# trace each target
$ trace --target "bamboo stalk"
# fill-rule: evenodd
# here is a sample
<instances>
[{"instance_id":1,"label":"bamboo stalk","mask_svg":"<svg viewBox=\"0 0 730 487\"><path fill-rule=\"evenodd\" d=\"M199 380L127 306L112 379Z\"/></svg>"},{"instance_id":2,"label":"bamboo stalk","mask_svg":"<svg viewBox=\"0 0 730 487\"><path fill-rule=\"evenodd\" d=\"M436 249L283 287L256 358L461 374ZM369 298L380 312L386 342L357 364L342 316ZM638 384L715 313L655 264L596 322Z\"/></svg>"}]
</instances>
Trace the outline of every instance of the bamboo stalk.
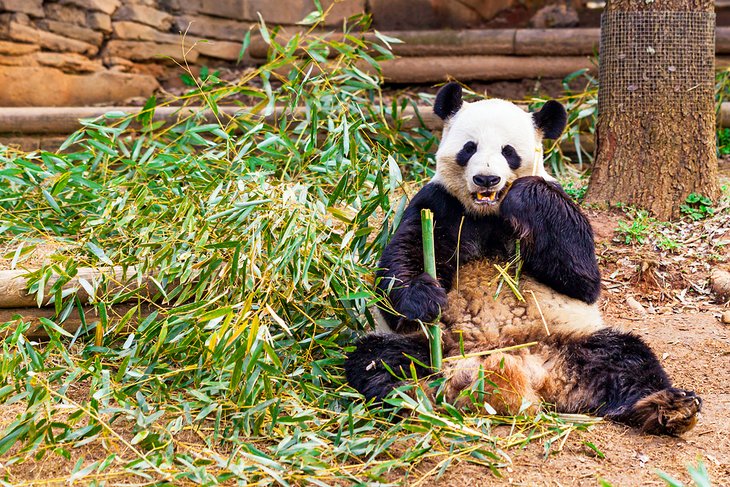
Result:
<instances>
[{"instance_id":1,"label":"bamboo stalk","mask_svg":"<svg viewBox=\"0 0 730 487\"><path fill-rule=\"evenodd\" d=\"M428 209L421 209L422 236L424 257L424 268L425 272L435 279L437 278L436 272L434 238L434 226L433 213ZM431 362L432 368L437 371L441 370L442 364L442 345L441 336L440 319L438 318L433 322L427 325Z\"/></svg>"}]
</instances>

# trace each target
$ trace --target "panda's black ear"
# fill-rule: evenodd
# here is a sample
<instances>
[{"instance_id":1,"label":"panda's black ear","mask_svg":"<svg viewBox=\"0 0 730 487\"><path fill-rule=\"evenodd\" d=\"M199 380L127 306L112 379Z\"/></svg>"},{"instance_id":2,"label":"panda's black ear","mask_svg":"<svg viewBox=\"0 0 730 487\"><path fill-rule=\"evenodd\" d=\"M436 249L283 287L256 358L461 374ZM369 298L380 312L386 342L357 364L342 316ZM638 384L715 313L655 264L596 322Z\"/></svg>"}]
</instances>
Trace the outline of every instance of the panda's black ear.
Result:
<instances>
[{"instance_id":1,"label":"panda's black ear","mask_svg":"<svg viewBox=\"0 0 730 487\"><path fill-rule=\"evenodd\" d=\"M442 119L446 120L456 114L460 109L462 105L462 87L457 83L451 82L442 87L437 94L434 104L434 113Z\"/></svg>"},{"instance_id":2,"label":"panda's black ear","mask_svg":"<svg viewBox=\"0 0 730 487\"><path fill-rule=\"evenodd\" d=\"M563 105L556 101L552 100L546 102L540 111L533 113L533 119L537 128L541 130L544 138L553 139L559 138L565 128L567 121L567 114Z\"/></svg>"}]
</instances>

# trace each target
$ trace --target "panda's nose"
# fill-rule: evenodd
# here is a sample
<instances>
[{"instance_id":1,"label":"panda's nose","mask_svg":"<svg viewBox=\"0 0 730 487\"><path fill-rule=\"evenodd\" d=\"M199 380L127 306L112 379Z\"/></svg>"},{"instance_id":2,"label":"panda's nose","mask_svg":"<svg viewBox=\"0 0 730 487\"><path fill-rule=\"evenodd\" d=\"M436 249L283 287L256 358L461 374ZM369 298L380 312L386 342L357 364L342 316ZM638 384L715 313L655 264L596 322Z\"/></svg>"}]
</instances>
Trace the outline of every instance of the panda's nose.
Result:
<instances>
[{"instance_id":1,"label":"panda's nose","mask_svg":"<svg viewBox=\"0 0 730 487\"><path fill-rule=\"evenodd\" d=\"M501 177L492 175L475 175L473 178L474 183L479 186L486 188L489 188L496 185L501 181Z\"/></svg>"}]
</instances>

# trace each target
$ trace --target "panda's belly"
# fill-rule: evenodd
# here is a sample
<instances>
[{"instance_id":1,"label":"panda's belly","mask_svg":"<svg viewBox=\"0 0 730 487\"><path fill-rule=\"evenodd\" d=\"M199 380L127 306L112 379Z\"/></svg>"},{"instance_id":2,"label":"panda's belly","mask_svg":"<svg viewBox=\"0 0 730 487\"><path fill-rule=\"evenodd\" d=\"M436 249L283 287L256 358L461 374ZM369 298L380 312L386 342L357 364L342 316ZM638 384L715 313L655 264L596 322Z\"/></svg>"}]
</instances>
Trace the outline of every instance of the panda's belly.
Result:
<instances>
[{"instance_id":1,"label":"panda's belly","mask_svg":"<svg viewBox=\"0 0 730 487\"><path fill-rule=\"evenodd\" d=\"M453 288L448 294L448 304L442 315L442 323L445 328L444 343L446 356L460 353L481 352L490 349L515 345L543 339L548 335L566 335L577 336L590 334L604 327L597 304L591 305L561 294L525 275L520 277L518 289L525 301L520 301L507 284L503 282L498 294L500 275L491 260L477 260L462 266L455 278ZM509 274L514 275L513 269Z\"/></svg>"}]
</instances>

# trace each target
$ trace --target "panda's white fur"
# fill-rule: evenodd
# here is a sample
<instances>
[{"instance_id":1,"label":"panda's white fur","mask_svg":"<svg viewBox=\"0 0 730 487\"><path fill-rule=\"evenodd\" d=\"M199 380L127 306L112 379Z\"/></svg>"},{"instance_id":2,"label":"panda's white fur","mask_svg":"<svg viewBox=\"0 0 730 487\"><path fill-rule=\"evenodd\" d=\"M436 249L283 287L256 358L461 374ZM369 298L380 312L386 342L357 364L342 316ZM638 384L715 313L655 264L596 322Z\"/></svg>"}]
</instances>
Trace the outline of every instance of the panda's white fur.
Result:
<instances>
[{"instance_id":1,"label":"panda's white fur","mask_svg":"<svg viewBox=\"0 0 730 487\"><path fill-rule=\"evenodd\" d=\"M499 192L517 178L532 175L539 176L551 181L555 181L545 170L543 162L542 135L536 127L532 115L511 102L500 99L490 99L470 103L464 102L460 110L453 116L445 121L442 137L436 156L436 173L432 181L442 184L470 210L475 214L497 213L499 206L476 206L471 195L479 189L473 182L473 176L480 174L499 176L502 182L495 189ZM462 168L455 162L456 155L468 141L476 142L477 149L466 167ZM502 152L504 145L511 145L516 151L522 162L519 168L512 170Z\"/></svg>"}]
</instances>

